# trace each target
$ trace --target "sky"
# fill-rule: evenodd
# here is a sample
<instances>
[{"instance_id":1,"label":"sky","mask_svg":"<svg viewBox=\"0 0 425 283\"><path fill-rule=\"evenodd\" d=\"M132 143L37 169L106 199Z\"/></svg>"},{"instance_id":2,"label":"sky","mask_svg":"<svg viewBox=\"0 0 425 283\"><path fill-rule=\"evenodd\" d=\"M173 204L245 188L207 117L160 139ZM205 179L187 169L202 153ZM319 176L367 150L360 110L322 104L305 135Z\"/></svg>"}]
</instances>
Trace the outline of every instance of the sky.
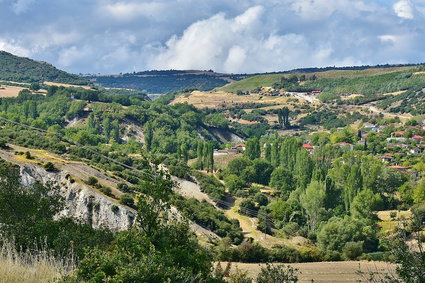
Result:
<instances>
[{"instance_id":1,"label":"sky","mask_svg":"<svg viewBox=\"0 0 425 283\"><path fill-rule=\"evenodd\" d=\"M0 0L0 49L14 54L48 62L61 69L74 73L93 73L110 74L157 69L196 69L230 73L247 73L274 72L306 67L342 66L408 63L425 63L425 0L203 0Z\"/></svg>"}]
</instances>

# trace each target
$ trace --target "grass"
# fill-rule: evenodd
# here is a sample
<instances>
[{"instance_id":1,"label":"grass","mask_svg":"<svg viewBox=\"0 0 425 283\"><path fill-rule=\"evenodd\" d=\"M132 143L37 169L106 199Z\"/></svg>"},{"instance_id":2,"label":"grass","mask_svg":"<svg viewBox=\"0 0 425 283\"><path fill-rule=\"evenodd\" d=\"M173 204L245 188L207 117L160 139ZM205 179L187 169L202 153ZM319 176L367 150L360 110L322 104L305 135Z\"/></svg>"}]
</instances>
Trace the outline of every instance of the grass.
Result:
<instances>
[{"instance_id":1,"label":"grass","mask_svg":"<svg viewBox=\"0 0 425 283\"><path fill-rule=\"evenodd\" d=\"M217 89L217 90L236 93L237 90L245 91L249 91L254 89L258 87L270 87L275 83L279 82L282 76L288 77L294 75L294 74L298 76L304 74L308 77L314 76L315 74L317 78L332 79L344 77L345 78L358 78L362 77L386 74L399 71L408 70L415 67L394 67L392 68L374 68L363 70L335 70L320 72L309 73L280 74L272 74L260 75L251 77L238 81L228 84L222 87Z\"/></svg>"},{"instance_id":2,"label":"grass","mask_svg":"<svg viewBox=\"0 0 425 283\"><path fill-rule=\"evenodd\" d=\"M65 274L74 269L74 264L72 258L59 259L50 254L45 248L40 251L18 252L12 242L0 238L0 283L13 283L30 282L34 283L55 282L62 278Z\"/></svg>"}]
</instances>

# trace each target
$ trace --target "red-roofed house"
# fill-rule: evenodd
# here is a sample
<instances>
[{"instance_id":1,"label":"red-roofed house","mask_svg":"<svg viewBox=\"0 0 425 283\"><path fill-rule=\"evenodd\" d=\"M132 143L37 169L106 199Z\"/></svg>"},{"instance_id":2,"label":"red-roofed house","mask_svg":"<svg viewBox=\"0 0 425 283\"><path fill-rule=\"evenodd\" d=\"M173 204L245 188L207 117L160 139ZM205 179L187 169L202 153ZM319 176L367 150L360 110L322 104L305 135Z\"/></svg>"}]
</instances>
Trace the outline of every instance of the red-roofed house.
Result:
<instances>
[{"instance_id":1,"label":"red-roofed house","mask_svg":"<svg viewBox=\"0 0 425 283\"><path fill-rule=\"evenodd\" d=\"M402 172L406 171L408 169L405 167L397 165L392 165L394 166L389 166L389 168L401 171Z\"/></svg>"},{"instance_id":2,"label":"red-roofed house","mask_svg":"<svg viewBox=\"0 0 425 283\"><path fill-rule=\"evenodd\" d=\"M412 137L412 139L417 140L422 140L423 138L423 136L417 135L416 135Z\"/></svg>"},{"instance_id":3,"label":"red-roofed house","mask_svg":"<svg viewBox=\"0 0 425 283\"><path fill-rule=\"evenodd\" d=\"M308 149L314 149L314 147L312 145L308 144L303 144L302 147Z\"/></svg>"}]
</instances>

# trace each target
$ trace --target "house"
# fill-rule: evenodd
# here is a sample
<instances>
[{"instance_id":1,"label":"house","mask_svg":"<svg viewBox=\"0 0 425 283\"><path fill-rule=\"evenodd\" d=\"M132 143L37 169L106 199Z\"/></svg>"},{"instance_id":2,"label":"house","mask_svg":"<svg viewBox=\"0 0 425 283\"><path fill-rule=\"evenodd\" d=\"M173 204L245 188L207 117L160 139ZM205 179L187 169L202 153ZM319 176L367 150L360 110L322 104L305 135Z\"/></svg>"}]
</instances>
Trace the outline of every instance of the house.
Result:
<instances>
[{"instance_id":1,"label":"house","mask_svg":"<svg viewBox=\"0 0 425 283\"><path fill-rule=\"evenodd\" d=\"M423 140L423 136L420 135L416 135L412 137L413 140L418 141L422 141Z\"/></svg>"},{"instance_id":2,"label":"house","mask_svg":"<svg viewBox=\"0 0 425 283\"><path fill-rule=\"evenodd\" d=\"M394 169L399 171L402 172L406 172L407 170L407 168L402 166L397 165L393 165L388 167L388 168Z\"/></svg>"},{"instance_id":3,"label":"house","mask_svg":"<svg viewBox=\"0 0 425 283\"><path fill-rule=\"evenodd\" d=\"M410 149L410 153L415 155L418 154L422 153L423 151L423 149L421 148L412 148L414 149Z\"/></svg>"},{"instance_id":4,"label":"house","mask_svg":"<svg viewBox=\"0 0 425 283\"><path fill-rule=\"evenodd\" d=\"M303 144L302 147L308 150L311 150L315 148L311 145L309 144Z\"/></svg>"},{"instance_id":5,"label":"house","mask_svg":"<svg viewBox=\"0 0 425 283\"><path fill-rule=\"evenodd\" d=\"M382 160L382 162L387 162L389 163L394 161L394 160L391 156L387 156L385 155L378 158Z\"/></svg>"},{"instance_id":6,"label":"house","mask_svg":"<svg viewBox=\"0 0 425 283\"><path fill-rule=\"evenodd\" d=\"M246 145L244 144L239 144L234 147L233 148L243 151L245 151L246 147Z\"/></svg>"},{"instance_id":7,"label":"house","mask_svg":"<svg viewBox=\"0 0 425 283\"><path fill-rule=\"evenodd\" d=\"M396 131L392 133L392 135L397 136L404 136L405 132L406 131Z\"/></svg>"},{"instance_id":8,"label":"house","mask_svg":"<svg viewBox=\"0 0 425 283\"><path fill-rule=\"evenodd\" d=\"M387 138L386 141L391 142L389 141L393 141L393 140L398 142L402 142L406 141L406 138L402 137L389 137L391 138Z\"/></svg>"}]
</instances>

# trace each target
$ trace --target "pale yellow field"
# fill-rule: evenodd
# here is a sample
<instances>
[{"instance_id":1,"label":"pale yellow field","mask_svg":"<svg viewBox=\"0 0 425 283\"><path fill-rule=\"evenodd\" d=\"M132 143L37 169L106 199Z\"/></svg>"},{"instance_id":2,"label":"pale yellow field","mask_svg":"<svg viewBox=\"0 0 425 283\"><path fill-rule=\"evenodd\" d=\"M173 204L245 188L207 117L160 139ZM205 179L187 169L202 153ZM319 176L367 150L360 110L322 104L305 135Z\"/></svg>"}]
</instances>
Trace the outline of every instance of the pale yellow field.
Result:
<instances>
[{"instance_id":1,"label":"pale yellow field","mask_svg":"<svg viewBox=\"0 0 425 283\"><path fill-rule=\"evenodd\" d=\"M291 266L298 269L300 273L298 275L300 283L314 282L333 282L369 282L361 275L357 274L358 270L368 274L371 272L375 274L379 278L386 274L394 274L395 265L384 262L351 261L345 261L343 262L328 262L306 263L300 263L288 264ZM236 263L232 263L232 272L237 268L242 271L246 271L251 278L255 278L263 265L258 264ZM226 265L226 263L221 263L223 269Z\"/></svg>"},{"instance_id":2,"label":"pale yellow field","mask_svg":"<svg viewBox=\"0 0 425 283\"><path fill-rule=\"evenodd\" d=\"M258 94L242 95L238 95L231 93L221 91L213 92L208 92L194 91L188 96L180 96L175 99L171 104L182 103L186 102L193 105L198 108L217 108L232 107L238 104L240 105L252 103L259 104L273 104L285 106L289 106L287 101L289 97L273 96L263 96Z\"/></svg>"},{"instance_id":3,"label":"pale yellow field","mask_svg":"<svg viewBox=\"0 0 425 283\"><path fill-rule=\"evenodd\" d=\"M0 98L2 98L17 97L20 91L26 88L23 87L13 86L4 85L0 85Z\"/></svg>"},{"instance_id":4,"label":"pale yellow field","mask_svg":"<svg viewBox=\"0 0 425 283\"><path fill-rule=\"evenodd\" d=\"M60 83L58 83L45 81L43 84L51 86L55 86L72 87L88 89L92 89L90 88L92 87L88 86L75 85Z\"/></svg>"}]
</instances>

